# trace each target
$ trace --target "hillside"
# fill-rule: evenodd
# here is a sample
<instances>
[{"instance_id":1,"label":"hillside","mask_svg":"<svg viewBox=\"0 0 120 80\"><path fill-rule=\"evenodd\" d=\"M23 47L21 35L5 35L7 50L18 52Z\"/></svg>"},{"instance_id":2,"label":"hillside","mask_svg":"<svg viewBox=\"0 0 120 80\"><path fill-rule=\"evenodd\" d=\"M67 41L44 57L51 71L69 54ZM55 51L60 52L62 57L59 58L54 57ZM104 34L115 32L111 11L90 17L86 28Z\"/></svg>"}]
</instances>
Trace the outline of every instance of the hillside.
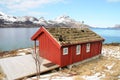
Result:
<instances>
[{"instance_id":1,"label":"hillside","mask_svg":"<svg viewBox=\"0 0 120 80\"><path fill-rule=\"evenodd\" d=\"M120 28L120 24L117 24L113 27L116 28Z\"/></svg>"}]
</instances>

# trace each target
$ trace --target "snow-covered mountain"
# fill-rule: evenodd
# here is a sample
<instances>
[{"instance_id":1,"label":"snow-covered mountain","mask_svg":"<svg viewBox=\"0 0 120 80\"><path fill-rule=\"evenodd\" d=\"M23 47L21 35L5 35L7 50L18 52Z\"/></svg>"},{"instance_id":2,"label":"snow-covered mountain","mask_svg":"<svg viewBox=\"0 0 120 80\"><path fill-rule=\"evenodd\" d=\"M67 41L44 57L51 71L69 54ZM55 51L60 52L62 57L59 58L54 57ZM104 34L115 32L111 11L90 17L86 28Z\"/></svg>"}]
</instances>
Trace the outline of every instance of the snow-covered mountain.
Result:
<instances>
[{"instance_id":1,"label":"snow-covered mountain","mask_svg":"<svg viewBox=\"0 0 120 80\"><path fill-rule=\"evenodd\" d=\"M37 22L33 22L39 24L46 26L48 25L47 21L43 18L45 17L40 17Z\"/></svg>"},{"instance_id":2,"label":"snow-covered mountain","mask_svg":"<svg viewBox=\"0 0 120 80\"><path fill-rule=\"evenodd\" d=\"M63 15L58 17L52 21L54 24L55 25L60 25L62 28L62 26L69 27L81 27L82 26L82 22L78 21L75 20L66 15ZM84 26L85 26L85 25L84 24Z\"/></svg>"},{"instance_id":3,"label":"snow-covered mountain","mask_svg":"<svg viewBox=\"0 0 120 80\"><path fill-rule=\"evenodd\" d=\"M113 28L120 28L120 24L116 24Z\"/></svg>"},{"instance_id":4,"label":"snow-covered mountain","mask_svg":"<svg viewBox=\"0 0 120 80\"><path fill-rule=\"evenodd\" d=\"M53 20L45 20L44 17L41 17L38 19L34 17L30 16L24 16L20 17L10 16L5 14L1 12L0 13L0 24L7 24L9 27L11 25L12 27L15 23L15 26L19 25L20 26L24 26L22 25L23 23L25 27L26 26L28 26L26 25L31 26L29 25L30 23L32 27L32 25L38 26L43 25L47 27L79 27L83 24L82 23L73 19L68 16L64 15L58 17ZM4 25L0 25L0 27L3 26L4 28ZM86 24L85 28L87 26Z\"/></svg>"},{"instance_id":5,"label":"snow-covered mountain","mask_svg":"<svg viewBox=\"0 0 120 80\"><path fill-rule=\"evenodd\" d=\"M56 22L58 23L62 23L65 22L63 23L72 22L77 22L75 20L70 18L69 16L63 15L64 16L60 16L55 19Z\"/></svg>"},{"instance_id":6,"label":"snow-covered mountain","mask_svg":"<svg viewBox=\"0 0 120 80\"><path fill-rule=\"evenodd\" d=\"M12 16L9 16L5 14L2 12L0 12L0 19L5 20L3 21L8 21L12 22L16 21L16 17Z\"/></svg>"},{"instance_id":7,"label":"snow-covered mountain","mask_svg":"<svg viewBox=\"0 0 120 80\"><path fill-rule=\"evenodd\" d=\"M4 20L4 21L17 22L22 22L29 21L33 22L38 21L38 19L34 17L30 16L24 16L20 17L10 16L5 14L1 12L0 13L0 19Z\"/></svg>"},{"instance_id":8,"label":"snow-covered mountain","mask_svg":"<svg viewBox=\"0 0 120 80\"><path fill-rule=\"evenodd\" d=\"M30 16L24 16L22 17L17 17L16 20L17 21L23 22L28 21L34 22L38 21L38 19L34 17Z\"/></svg>"}]
</instances>

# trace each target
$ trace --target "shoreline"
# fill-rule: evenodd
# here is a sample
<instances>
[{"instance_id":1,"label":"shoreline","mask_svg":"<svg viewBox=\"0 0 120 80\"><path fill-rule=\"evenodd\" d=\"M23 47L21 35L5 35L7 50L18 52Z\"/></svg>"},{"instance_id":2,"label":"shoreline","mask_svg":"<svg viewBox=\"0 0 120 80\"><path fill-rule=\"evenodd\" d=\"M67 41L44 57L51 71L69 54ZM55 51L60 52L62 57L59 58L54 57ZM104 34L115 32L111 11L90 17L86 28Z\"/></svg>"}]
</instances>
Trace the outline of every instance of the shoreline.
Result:
<instances>
[{"instance_id":1,"label":"shoreline","mask_svg":"<svg viewBox=\"0 0 120 80\"><path fill-rule=\"evenodd\" d=\"M120 43L116 42L117 43L105 43L102 45L113 46L119 46L120 44Z\"/></svg>"},{"instance_id":2,"label":"shoreline","mask_svg":"<svg viewBox=\"0 0 120 80\"><path fill-rule=\"evenodd\" d=\"M8 51L0 51L0 58L1 58L11 57L12 55L12 57L17 56L23 55L30 54L33 52L34 52L34 48L32 47L28 48L21 48ZM120 46L120 43L106 43L104 44L102 45L104 46ZM38 47L37 48L38 50Z\"/></svg>"},{"instance_id":3,"label":"shoreline","mask_svg":"<svg viewBox=\"0 0 120 80\"><path fill-rule=\"evenodd\" d=\"M17 49L8 51L1 51L0 54L0 59L3 58L9 57L20 56L30 54L33 52L34 48L19 48L21 49Z\"/></svg>"}]
</instances>

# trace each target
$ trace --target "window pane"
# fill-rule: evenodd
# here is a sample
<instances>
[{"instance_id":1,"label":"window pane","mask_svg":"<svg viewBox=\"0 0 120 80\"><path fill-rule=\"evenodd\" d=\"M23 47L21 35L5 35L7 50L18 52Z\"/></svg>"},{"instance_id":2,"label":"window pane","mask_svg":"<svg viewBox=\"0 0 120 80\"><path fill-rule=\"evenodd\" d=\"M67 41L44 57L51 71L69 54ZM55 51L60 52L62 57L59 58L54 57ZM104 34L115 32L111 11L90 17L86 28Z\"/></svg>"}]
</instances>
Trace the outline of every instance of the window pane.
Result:
<instances>
[{"instance_id":1,"label":"window pane","mask_svg":"<svg viewBox=\"0 0 120 80\"><path fill-rule=\"evenodd\" d=\"M86 45L86 52L90 52L90 43L89 43L87 44Z\"/></svg>"},{"instance_id":2,"label":"window pane","mask_svg":"<svg viewBox=\"0 0 120 80\"><path fill-rule=\"evenodd\" d=\"M68 48L63 48L63 55L67 55L68 53Z\"/></svg>"},{"instance_id":3,"label":"window pane","mask_svg":"<svg viewBox=\"0 0 120 80\"><path fill-rule=\"evenodd\" d=\"M82 47L79 45L77 45L76 48L76 55L79 55L81 50L80 48Z\"/></svg>"}]
</instances>

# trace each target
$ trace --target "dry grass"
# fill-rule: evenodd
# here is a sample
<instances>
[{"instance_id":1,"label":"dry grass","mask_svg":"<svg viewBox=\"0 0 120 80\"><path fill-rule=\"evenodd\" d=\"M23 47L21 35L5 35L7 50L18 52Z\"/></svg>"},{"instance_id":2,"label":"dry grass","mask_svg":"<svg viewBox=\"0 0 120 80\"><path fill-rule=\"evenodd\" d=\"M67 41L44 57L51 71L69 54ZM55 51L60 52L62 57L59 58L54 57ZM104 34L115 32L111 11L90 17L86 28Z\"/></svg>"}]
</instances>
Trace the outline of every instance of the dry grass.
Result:
<instances>
[{"instance_id":1,"label":"dry grass","mask_svg":"<svg viewBox=\"0 0 120 80\"><path fill-rule=\"evenodd\" d=\"M93 60L79 65L77 66L73 66L70 72L69 69L64 69L63 72L69 72L69 74L73 74L73 73L78 75L74 77L74 80L85 80L80 76L92 76L97 73L99 73L101 74L97 76L99 77L103 75L105 75L105 77L100 79L103 80L118 80L118 76L120 76L120 60L116 59L111 57L112 58L102 57L104 56L101 57L98 59ZM108 68L108 66L110 66L113 65L111 69Z\"/></svg>"},{"instance_id":2,"label":"dry grass","mask_svg":"<svg viewBox=\"0 0 120 80\"><path fill-rule=\"evenodd\" d=\"M99 73L98 77L100 77L102 78L99 79L102 80L120 80L120 59L115 58L109 55L107 57L107 55L105 56L101 56L100 58L93 60L90 61L76 66L73 66L71 70L67 68L64 68L62 71L62 73L66 73L71 75L72 77L73 75L73 80L86 80L81 76L92 76L96 74L97 73ZM104 48L102 49L108 49L107 53L109 53L109 50L114 50L114 53L119 52L119 46L111 46L106 45L102 47ZM16 51L15 51L10 52L14 55ZM0 74L0 78L1 77L6 75ZM100 76L103 76L104 74L104 77L102 77Z\"/></svg>"},{"instance_id":3,"label":"dry grass","mask_svg":"<svg viewBox=\"0 0 120 80\"><path fill-rule=\"evenodd\" d=\"M5 74L1 73L0 74L0 80L3 80L4 77L6 77Z\"/></svg>"},{"instance_id":4,"label":"dry grass","mask_svg":"<svg viewBox=\"0 0 120 80\"><path fill-rule=\"evenodd\" d=\"M12 57L20 55L25 54L25 55L30 54L32 53L34 49L32 48L28 48L24 49L20 49L8 51L4 51L0 52L0 58ZM37 49L38 51L38 46Z\"/></svg>"},{"instance_id":5,"label":"dry grass","mask_svg":"<svg viewBox=\"0 0 120 80\"><path fill-rule=\"evenodd\" d=\"M85 80L85 79L79 76L75 76L74 75L73 80Z\"/></svg>"},{"instance_id":6,"label":"dry grass","mask_svg":"<svg viewBox=\"0 0 120 80\"><path fill-rule=\"evenodd\" d=\"M109 57L103 56L102 56L99 58L88 62L75 66L72 67L71 71L68 70L70 69L64 69L63 72L69 72L69 74L72 74L73 73L78 75L73 78L76 80L85 80L80 77L82 76L92 76L96 74L97 73L99 73L98 78L99 76L101 80L118 80L118 79L120 80L118 77L119 75L120 77L120 59L115 58L110 56ZM103 46L103 48L112 49L116 50L115 51L115 52L119 52L118 46ZM100 76L103 76L104 74L104 77L102 77Z\"/></svg>"}]
</instances>

